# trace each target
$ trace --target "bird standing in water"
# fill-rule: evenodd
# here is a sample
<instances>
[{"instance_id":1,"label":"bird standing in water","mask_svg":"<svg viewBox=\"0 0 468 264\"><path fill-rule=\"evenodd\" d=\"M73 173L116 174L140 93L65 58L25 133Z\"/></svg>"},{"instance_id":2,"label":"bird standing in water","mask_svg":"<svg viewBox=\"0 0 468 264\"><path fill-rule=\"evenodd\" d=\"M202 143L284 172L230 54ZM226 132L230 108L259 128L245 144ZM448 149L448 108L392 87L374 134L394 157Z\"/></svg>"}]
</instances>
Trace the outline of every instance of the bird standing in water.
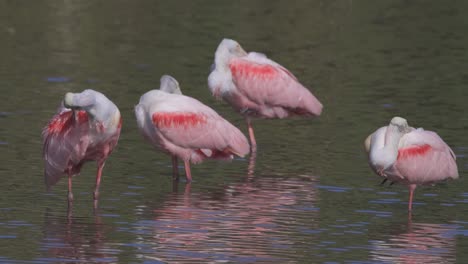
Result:
<instances>
[{"instance_id":1,"label":"bird standing in water","mask_svg":"<svg viewBox=\"0 0 468 264\"><path fill-rule=\"evenodd\" d=\"M415 129L409 126L405 118L398 117L394 117L388 126L382 127L377 130L366 138L365 143L365 148L368 153L370 167L379 175L393 182L400 183L408 185L410 194L408 206L408 210L412 212L412 204L414 191L418 185L424 185L431 184L448 179L458 179L458 172L455 155L448 145L434 132L425 130L421 128Z\"/></svg>"},{"instance_id":2,"label":"bird standing in water","mask_svg":"<svg viewBox=\"0 0 468 264\"><path fill-rule=\"evenodd\" d=\"M270 118L284 118L295 115L304 116L319 116L322 111L322 105L314 95L298 81L296 77L284 67L268 58L263 54L255 52L246 53L236 41L229 39L223 39L216 50L214 63L212 66L212 70L208 78L208 85L213 95L217 98L222 98L227 102L237 111L244 116L247 122L250 139L252 147L252 151L256 151L256 142L253 129L251 123L251 117Z\"/></svg>"},{"instance_id":3,"label":"bird standing in water","mask_svg":"<svg viewBox=\"0 0 468 264\"><path fill-rule=\"evenodd\" d=\"M96 183L93 195L96 206L97 204L100 183L102 175L102 171L106 160L118 142L122 122L120 112L116 105L100 92L88 89L80 93L67 93L58 111L43 130L42 134L43 140L43 157L45 164L45 183L48 189L59 181L62 176L68 175L68 199L69 205L73 202L72 183L72 176L79 174L84 163L88 161L97 161L97 166Z\"/></svg>"},{"instance_id":4,"label":"bird standing in water","mask_svg":"<svg viewBox=\"0 0 468 264\"><path fill-rule=\"evenodd\" d=\"M219 115L212 109L194 98L182 95L178 82L172 76L164 75L161 79L160 89L150 91L141 96L139 103L135 108L138 127L145 138L155 146L172 155L173 174L174 178L178 179L177 158L183 159L188 183L192 180L190 168L190 162L199 163L206 159L220 159L231 160L235 154L242 157L249 153L249 144L242 132Z\"/></svg>"}]
</instances>

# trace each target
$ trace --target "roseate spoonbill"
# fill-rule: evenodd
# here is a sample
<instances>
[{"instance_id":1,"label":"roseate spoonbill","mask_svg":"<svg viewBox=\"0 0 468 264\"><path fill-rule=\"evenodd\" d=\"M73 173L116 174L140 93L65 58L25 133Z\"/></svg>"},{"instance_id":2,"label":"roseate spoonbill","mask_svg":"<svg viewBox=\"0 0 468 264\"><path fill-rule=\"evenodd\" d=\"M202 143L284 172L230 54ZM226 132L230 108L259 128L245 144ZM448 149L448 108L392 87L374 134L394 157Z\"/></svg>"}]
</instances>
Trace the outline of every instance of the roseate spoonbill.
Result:
<instances>
[{"instance_id":1,"label":"roseate spoonbill","mask_svg":"<svg viewBox=\"0 0 468 264\"><path fill-rule=\"evenodd\" d=\"M106 160L118 142L122 122L120 112L116 105L101 93L93 90L87 89L80 93L67 93L64 98L58 111L43 130L42 134L43 140L43 156L45 163L45 183L48 189L59 181L62 176L68 175L68 200L70 205L73 201L72 184L72 176L79 174L84 163L88 161L97 161L97 169L95 190L93 194L95 202L97 202L102 173L103 168Z\"/></svg>"},{"instance_id":2,"label":"roseate spoonbill","mask_svg":"<svg viewBox=\"0 0 468 264\"><path fill-rule=\"evenodd\" d=\"M150 91L141 96L139 104L135 106L135 112L139 129L145 138L155 146L172 156L173 173L175 178L178 179L177 166L177 158L183 159L185 168L187 181L191 181L190 163L199 163L206 159L224 159L229 160L233 158L233 154L243 157L249 152L249 144L242 132L219 115L212 109L194 98L182 95L178 82L172 76L164 75L161 79L160 89Z\"/></svg>"},{"instance_id":3,"label":"roseate spoonbill","mask_svg":"<svg viewBox=\"0 0 468 264\"><path fill-rule=\"evenodd\" d=\"M251 123L251 117L270 118L283 118L296 115L305 116L320 116L322 109L322 105L314 95L298 81L296 77L284 67L266 57L266 55L255 52L246 53L236 41L229 39L223 39L216 50L215 55L214 63L211 68L212 70L208 78L208 86L214 96L219 99L222 98L227 102L237 111L245 117L248 127L249 134L252 147L252 151L256 151L256 142L253 129Z\"/></svg>"},{"instance_id":4,"label":"roseate spoonbill","mask_svg":"<svg viewBox=\"0 0 468 264\"><path fill-rule=\"evenodd\" d=\"M412 211L412 203L414 191L417 185L421 185L432 184L447 179L458 179L458 172L455 155L448 145L434 132L425 130L421 128L416 129L408 126L406 119L399 117L394 117L388 126L382 127L377 130L366 138L365 143L365 148L368 153L370 167L379 175L391 181L408 185L410 194L409 195L408 210Z\"/></svg>"}]
</instances>

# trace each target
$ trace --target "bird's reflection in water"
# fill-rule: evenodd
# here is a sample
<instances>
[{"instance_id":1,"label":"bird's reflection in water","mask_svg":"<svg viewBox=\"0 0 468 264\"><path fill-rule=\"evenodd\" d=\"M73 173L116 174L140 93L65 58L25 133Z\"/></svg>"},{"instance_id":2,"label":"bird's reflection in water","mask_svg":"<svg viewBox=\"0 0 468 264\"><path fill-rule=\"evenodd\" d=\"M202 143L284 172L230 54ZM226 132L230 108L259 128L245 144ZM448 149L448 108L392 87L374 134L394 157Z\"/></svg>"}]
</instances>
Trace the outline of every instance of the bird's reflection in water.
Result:
<instances>
[{"instance_id":1,"label":"bird's reflection in water","mask_svg":"<svg viewBox=\"0 0 468 264\"><path fill-rule=\"evenodd\" d=\"M413 223L410 218L405 232L395 235L390 235L386 240L374 240L372 243L372 259L388 263L455 263L456 243L455 238L449 234L454 233L457 227L456 225L443 224Z\"/></svg>"},{"instance_id":2,"label":"bird's reflection in water","mask_svg":"<svg viewBox=\"0 0 468 264\"><path fill-rule=\"evenodd\" d=\"M315 178L311 176L270 176L254 177L255 161L255 156L251 157L247 175L242 182L230 184L218 191L206 192L195 192L194 188L199 186L186 184L183 193L174 194L166 200L162 206L152 207L150 227L146 219L139 228L143 228L151 234L146 233L139 237L138 243L151 245L152 255L145 249L145 257L172 262L186 261L190 260L211 261L256 262L254 261L280 262L290 258L291 248L295 242L291 234L291 229L287 227L291 221L304 221L313 225L319 211L300 212L293 207L300 206L314 206L317 199L317 193L315 189ZM293 209L295 214L295 220L291 218ZM143 234L142 230L138 230L137 234Z\"/></svg>"},{"instance_id":3,"label":"bird's reflection in water","mask_svg":"<svg viewBox=\"0 0 468 264\"><path fill-rule=\"evenodd\" d=\"M115 263L117 260L116 254L120 251L110 247L104 242L106 235L110 233L109 226L103 225L101 218L97 211L92 217L73 217L72 208L69 206L67 216L63 218L63 212L55 212L47 208L45 212L43 230L44 237L41 243L41 248L44 253L44 262L67 262L74 261L82 263Z\"/></svg>"}]
</instances>

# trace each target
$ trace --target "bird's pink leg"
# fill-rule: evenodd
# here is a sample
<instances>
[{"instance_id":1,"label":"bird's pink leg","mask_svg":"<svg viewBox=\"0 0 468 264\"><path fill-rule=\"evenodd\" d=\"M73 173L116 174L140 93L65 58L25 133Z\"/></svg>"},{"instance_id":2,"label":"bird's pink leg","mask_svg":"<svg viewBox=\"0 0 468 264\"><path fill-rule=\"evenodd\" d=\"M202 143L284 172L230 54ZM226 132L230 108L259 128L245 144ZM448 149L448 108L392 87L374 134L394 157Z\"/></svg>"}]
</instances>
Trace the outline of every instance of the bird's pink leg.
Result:
<instances>
[{"instance_id":1,"label":"bird's pink leg","mask_svg":"<svg viewBox=\"0 0 468 264\"><path fill-rule=\"evenodd\" d=\"M187 183L190 183L192 180L190 168L190 162L188 161L184 161L185 172L186 172Z\"/></svg>"},{"instance_id":2,"label":"bird's pink leg","mask_svg":"<svg viewBox=\"0 0 468 264\"><path fill-rule=\"evenodd\" d=\"M70 206L73 202L72 184L72 176L70 173L68 176L68 203Z\"/></svg>"},{"instance_id":3,"label":"bird's pink leg","mask_svg":"<svg viewBox=\"0 0 468 264\"><path fill-rule=\"evenodd\" d=\"M254 175L256 159L257 154L256 152L252 152L249 158L249 161L247 169L247 176L250 178Z\"/></svg>"},{"instance_id":4,"label":"bird's pink leg","mask_svg":"<svg viewBox=\"0 0 468 264\"><path fill-rule=\"evenodd\" d=\"M251 146L251 150L252 152L256 152L257 150L257 146L254 134L253 128L251 124L251 121L249 117L246 117L246 120L248 127L249 134Z\"/></svg>"},{"instance_id":5,"label":"bird's pink leg","mask_svg":"<svg viewBox=\"0 0 468 264\"><path fill-rule=\"evenodd\" d=\"M68 205L69 205L67 209L67 220L70 224L71 223L73 215L72 208L72 204L69 203Z\"/></svg>"},{"instance_id":6,"label":"bird's pink leg","mask_svg":"<svg viewBox=\"0 0 468 264\"><path fill-rule=\"evenodd\" d=\"M173 178L174 180L178 180L179 179L178 166L178 161L177 156L173 155L172 156L172 160L173 174Z\"/></svg>"},{"instance_id":7,"label":"bird's pink leg","mask_svg":"<svg viewBox=\"0 0 468 264\"><path fill-rule=\"evenodd\" d=\"M416 189L417 185L415 184L410 184L409 187L410 194L409 199L408 209L411 213L412 209L412 206L414 191Z\"/></svg>"},{"instance_id":8,"label":"bird's pink leg","mask_svg":"<svg viewBox=\"0 0 468 264\"><path fill-rule=\"evenodd\" d=\"M191 183L187 183L189 184L186 184L184 191L184 197L187 197L187 195L190 195L191 187ZM188 203L185 204L188 205Z\"/></svg>"},{"instance_id":9,"label":"bird's pink leg","mask_svg":"<svg viewBox=\"0 0 468 264\"><path fill-rule=\"evenodd\" d=\"M103 168L105 164L105 161L98 161L98 167L96 177L96 183L94 193L93 195L95 202L98 200L99 196L99 189L101 180L102 172Z\"/></svg>"}]
</instances>

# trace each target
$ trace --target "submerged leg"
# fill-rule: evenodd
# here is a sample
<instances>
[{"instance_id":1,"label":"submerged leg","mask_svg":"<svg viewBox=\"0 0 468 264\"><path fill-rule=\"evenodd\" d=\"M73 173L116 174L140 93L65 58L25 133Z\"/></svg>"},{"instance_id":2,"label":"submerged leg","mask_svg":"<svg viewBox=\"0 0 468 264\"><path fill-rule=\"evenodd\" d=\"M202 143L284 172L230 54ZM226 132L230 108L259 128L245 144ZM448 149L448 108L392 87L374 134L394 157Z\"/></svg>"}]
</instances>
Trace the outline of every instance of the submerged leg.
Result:
<instances>
[{"instance_id":1,"label":"submerged leg","mask_svg":"<svg viewBox=\"0 0 468 264\"><path fill-rule=\"evenodd\" d=\"M67 221L70 222L72 221L73 214L72 209L73 211L72 204L69 203L67 210Z\"/></svg>"},{"instance_id":2,"label":"submerged leg","mask_svg":"<svg viewBox=\"0 0 468 264\"><path fill-rule=\"evenodd\" d=\"M191 188L191 183L187 183L185 186L184 191L184 196L186 196L190 194Z\"/></svg>"},{"instance_id":3,"label":"submerged leg","mask_svg":"<svg viewBox=\"0 0 468 264\"><path fill-rule=\"evenodd\" d=\"M253 128L251 124L251 121L249 117L246 117L246 121L248 126L249 136L250 137L251 149L252 152L256 152L257 150L257 146L254 133Z\"/></svg>"},{"instance_id":4,"label":"submerged leg","mask_svg":"<svg viewBox=\"0 0 468 264\"><path fill-rule=\"evenodd\" d=\"M408 209L411 213L412 209L412 206L414 191L416 189L417 185L415 184L410 184L409 187L410 194L409 199Z\"/></svg>"},{"instance_id":5,"label":"submerged leg","mask_svg":"<svg viewBox=\"0 0 468 264\"><path fill-rule=\"evenodd\" d=\"M188 161L184 161L184 165L186 174L187 183L190 183L192 180L190 168L190 162Z\"/></svg>"},{"instance_id":6,"label":"submerged leg","mask_svg":"<svg viewBox=\"0 0 468 264\"><path fill-rule=\"evenodd\" d=\"M105 164L105 161L98 161L98 167L96 177L96 182L95 189L93 195L95 201L97 201L99 197L99 189L101 180L102 172L103 168Z\"/></svg>"},{"instance_id":7,"label":"submerged leg","mask_svg":"<svg viewBox=\"0 0 468 264\"><path fill-rule=\"evenodd\" d=\"M173 176L173 180L179 180L178 165L178 161L177 156L173 155L172 156L172 160Z\"/></svg>"},{"instance_id":8,"label":"submerged leg","mask_svg":"<svg viewBox=\"0 0 468 264\"><path fill-rule=\"evenodd\" d=\"M389 179L385 178L384 179L380 184L380 185L384 185L387 181Z\"/></svg>"}]
</instances>

